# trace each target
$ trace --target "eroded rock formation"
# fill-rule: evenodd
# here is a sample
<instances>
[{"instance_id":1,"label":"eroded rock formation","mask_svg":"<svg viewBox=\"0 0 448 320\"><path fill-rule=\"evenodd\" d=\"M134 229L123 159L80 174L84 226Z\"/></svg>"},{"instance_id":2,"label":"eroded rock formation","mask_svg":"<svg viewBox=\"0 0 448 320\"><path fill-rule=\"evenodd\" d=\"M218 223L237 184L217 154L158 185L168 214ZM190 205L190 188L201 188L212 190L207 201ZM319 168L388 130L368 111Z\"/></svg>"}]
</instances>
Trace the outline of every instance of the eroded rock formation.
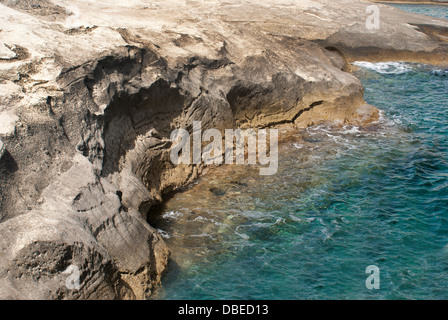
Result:
<instances>
[{"instance_id":1,"label":"eroded rock formation","mask_svg":"<svg viewBox=\"0 0 448 320\"><path fill-rule=\"evenodd\" d=\"M357 58L376 60L401 57L412 61L447 62L447 21L407 14L381 5L381 27L378 31L366 28L366 2L352 0L326 1L266 1L259 5L254 1L127 1L127 6L117 1L58 1L0 0L0 102L0 193L0 298L137 299L147 299L159 284L168 259L169 252L160 235L145 220L153 205L160 203L164 194L178 190L196 178L204 168L200 165L174 166L169 160L170 132L179 126L191 130L192 122L200 119L203 128L265 127L288 123L300 127L324 121L361 124L378 119L378 110L364 102L362 85L350 72L349 62ZM79 288L68 289L66 269L73 265L80 269Z\"/></svg>"}]
</instances>

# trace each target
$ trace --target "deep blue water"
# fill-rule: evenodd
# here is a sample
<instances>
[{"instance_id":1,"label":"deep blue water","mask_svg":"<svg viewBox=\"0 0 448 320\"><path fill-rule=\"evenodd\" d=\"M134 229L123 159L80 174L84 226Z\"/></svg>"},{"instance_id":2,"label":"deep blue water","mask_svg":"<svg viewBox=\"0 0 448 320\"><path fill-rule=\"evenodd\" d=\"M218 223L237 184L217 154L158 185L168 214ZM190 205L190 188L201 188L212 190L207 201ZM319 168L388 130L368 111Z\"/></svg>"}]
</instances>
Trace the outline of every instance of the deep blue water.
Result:
<instances>
[{"instance_id":1,"label":"deep blue water","mask_svg":"<svg viewBox=\"0 0 448 320\"><path fill-rule=\"evenodd\" d=\"M167 202L164 213L154 222L164 235L173 253L173 262L164 279L159 299L448 299L448 151L448 71L432 66L396 62L392 63L357 63L360 67L356 74L364 84L366 101L383 111L379 122L365 128L316 126L307 129L280 145L278 174L271 176L259 176L257 168L223 166L206 175L195 185ZM366 268L374 264L380 269L380 289L366 289Z\"/></svg>"}]
</instances>

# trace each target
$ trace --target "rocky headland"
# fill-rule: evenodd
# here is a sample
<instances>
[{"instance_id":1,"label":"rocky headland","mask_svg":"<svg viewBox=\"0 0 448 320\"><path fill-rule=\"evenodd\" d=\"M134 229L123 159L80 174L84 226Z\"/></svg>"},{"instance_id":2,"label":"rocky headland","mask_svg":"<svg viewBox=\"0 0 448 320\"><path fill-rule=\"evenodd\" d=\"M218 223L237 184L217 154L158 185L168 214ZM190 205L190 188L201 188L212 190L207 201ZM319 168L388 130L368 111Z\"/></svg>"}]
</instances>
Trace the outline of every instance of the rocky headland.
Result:
<instances>
[{"instance_id":1,"label":"rocky headland","mask_svg":"<svg viewBox=\"0 0 448 320\"><path fill-rule=\"evenodd\" d=\"M359 60L377 61L400 60L439 64L448 62L448 21L411 14L380 4L380 28L366 28L366 7L373 3L354 0L209 1L100 1L0 0L0 299L148 299L159 285L169 257L169 251L159 233L146 222L148 216L165 195L178 190L198 177L205 168L201 165L172 165L169 156L171 131L179 127L191 129L193 121L202 121L202 128L258 128L285 125L301 128L324 121L362 125L378 119L378 110L363 101L363 86L351 73L350 61ZM75 265L79 270L79 281L75 289L67 285L67 268Z\"/></svg>"}]
</instances>

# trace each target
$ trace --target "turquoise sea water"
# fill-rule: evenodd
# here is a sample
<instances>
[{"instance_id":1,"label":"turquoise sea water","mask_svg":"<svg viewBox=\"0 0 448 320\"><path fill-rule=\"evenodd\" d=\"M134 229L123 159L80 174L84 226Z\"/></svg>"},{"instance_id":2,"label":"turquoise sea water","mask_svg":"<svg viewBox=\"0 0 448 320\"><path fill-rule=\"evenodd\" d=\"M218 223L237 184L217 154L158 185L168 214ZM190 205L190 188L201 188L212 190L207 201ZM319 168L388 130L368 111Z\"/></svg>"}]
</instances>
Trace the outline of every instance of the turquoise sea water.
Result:
<instances>
[{"instance_id":1,"label":"turquoise sea water","mask_svg":"<svg viewBox=\"0 0 448 320\"><path fill-rule=\"evenodd\" d=\"M157 298L164 299L448 299L448 151L448 71L437 67L397 62L375 64L362 61L356 74L365 85L365 100L383 111L379 122L364 128L349 126L337 128L322 125L309 128L280 145L278 174L271 176L258 176L258 169L245 166L230 168L223 166L206 175L196 184L168 201L162 214L152 222L164 235L173 253L173 261L163 280L163 288ZM380 290L366 289L366 268L374 264L380 269Z\"/></svg>"},{"instance_id":2,"label":"turquoise sea water","mask_svg":"<svg viewBox=\"0 0 448 320\"><path fill-rule=\"evenodd\" d=\"M448 6L446 5L438 5L436 4L430 5L408 4L388 4L392 6L408 12L421 14L435 17L440 18L448 19Z\"/></svg>"}]
</instances>

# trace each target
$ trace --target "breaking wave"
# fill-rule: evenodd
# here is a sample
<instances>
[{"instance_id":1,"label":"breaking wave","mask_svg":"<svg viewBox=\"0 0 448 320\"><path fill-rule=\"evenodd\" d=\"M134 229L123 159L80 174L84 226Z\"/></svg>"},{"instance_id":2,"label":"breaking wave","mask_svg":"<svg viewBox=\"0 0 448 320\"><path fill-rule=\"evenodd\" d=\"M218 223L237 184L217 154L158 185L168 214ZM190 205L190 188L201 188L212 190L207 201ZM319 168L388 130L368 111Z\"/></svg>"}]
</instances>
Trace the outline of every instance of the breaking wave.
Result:
<instances>
[{"instance_id":1,"label":"breaking wave","mask_svg":"<svg viewBox=\"0 0 448 320\"><path fill-rule=\"evenodd\" d=\"M404 62L379 62L375 63L363 61L357 61L352 64L381 74L402 74L408 72L412 70L412 65L408 63Z\"/></svg>"}]
</instances>

